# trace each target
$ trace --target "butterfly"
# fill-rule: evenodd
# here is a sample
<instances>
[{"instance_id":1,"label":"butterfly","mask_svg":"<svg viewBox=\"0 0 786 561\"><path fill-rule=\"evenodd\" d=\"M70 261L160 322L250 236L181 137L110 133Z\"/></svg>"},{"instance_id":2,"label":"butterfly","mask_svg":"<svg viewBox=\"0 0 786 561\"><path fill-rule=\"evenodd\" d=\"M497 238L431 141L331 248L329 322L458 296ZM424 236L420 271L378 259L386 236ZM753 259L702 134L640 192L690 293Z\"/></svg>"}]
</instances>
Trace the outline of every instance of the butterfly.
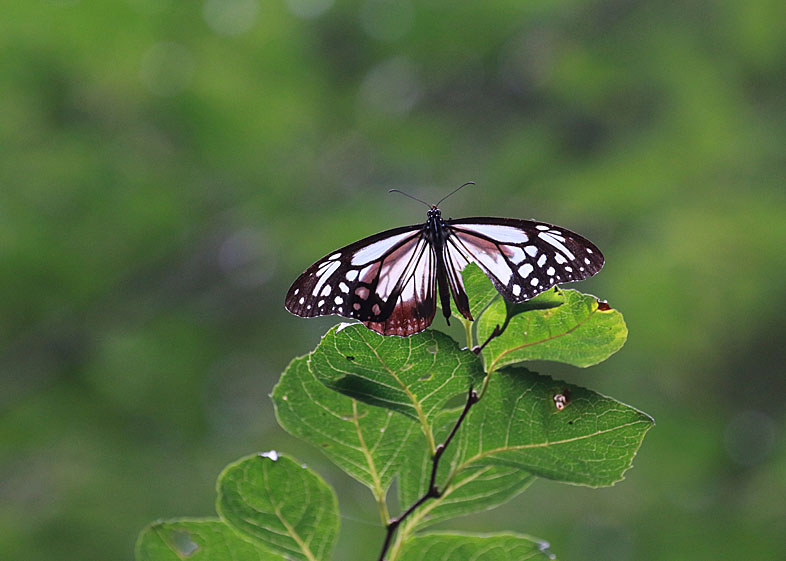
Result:
<instances>
[{"instance_id":1,"label":"butterfly","mask_svg":"<svg viewBox=\"0 0 786 561\"><path fill-rule=\"evenodd\" d=\"M473 320L461 272L470 263L476 263L506 300L516 303L527 300L559 283L583 280L597 273L604 265L604 257L595 245L585 238L564 228L543 222L510 218L486 217L444 219L438 206L444 199L429 207L425 223L391 229L365 238L330 253L313 264L294 281L285 298L285 308L296 316L309 317L334 314L359 320L372 330L384 335L407 336L425 330L433 322L438 297L447 323L451 315L451 296L459 313L468 320Z\"/></svg>"}]
</instances>

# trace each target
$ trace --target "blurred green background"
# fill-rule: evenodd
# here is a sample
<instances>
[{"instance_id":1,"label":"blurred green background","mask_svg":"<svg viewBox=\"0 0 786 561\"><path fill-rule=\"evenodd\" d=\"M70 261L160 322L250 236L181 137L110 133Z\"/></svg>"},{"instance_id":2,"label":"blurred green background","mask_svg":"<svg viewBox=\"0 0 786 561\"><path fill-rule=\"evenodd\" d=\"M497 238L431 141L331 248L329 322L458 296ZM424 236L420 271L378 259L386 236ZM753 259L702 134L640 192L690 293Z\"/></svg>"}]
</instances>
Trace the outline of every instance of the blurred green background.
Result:
<instances>
[{"instance_id":1,"label":"blurred green background","mask_svg":"<svg viewBox=\"0 0 786 561\"><path fill-rule=\"evenodd\" d=\"M423 206L385 192L393 186L434 201L468 179L478 183L442 204L445 215L537 217L581 232L602 247L608 263L600 275L575 287L607 299L625 315L631 333L626 347L609 361L587 371L541 364L539 370L592 388L647 411L657 419L624 483L598 491L539 480L527 493L491 514L458 520L452 527L481 531L515 530L549 540L561 560L786 559L786 449L784 445L786 270L786 4L783 0L656 2L630 0L450 2L443 0L202 0L41 1L0 3L0 526L0 559L29 561L131 559L137 531L156 517L212 515L215 477L224 465L247 453L275 448L315 467L337 490L344 519L337 559L373 559L383 538L369 492L277 427L268 394L289 360L312 349L335 318L301 320L283 310L285 289L306 266L332 249L380 230L424 220Z\"/></svg>"}]
</instances>

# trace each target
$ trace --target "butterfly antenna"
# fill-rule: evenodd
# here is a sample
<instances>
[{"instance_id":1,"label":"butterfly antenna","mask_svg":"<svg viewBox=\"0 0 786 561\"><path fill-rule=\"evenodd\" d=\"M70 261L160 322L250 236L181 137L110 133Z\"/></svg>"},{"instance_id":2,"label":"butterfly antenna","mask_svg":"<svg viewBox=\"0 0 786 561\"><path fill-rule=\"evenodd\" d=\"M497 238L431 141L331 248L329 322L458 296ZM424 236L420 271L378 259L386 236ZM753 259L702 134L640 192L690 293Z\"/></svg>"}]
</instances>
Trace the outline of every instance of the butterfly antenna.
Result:
<instances>
[{"instance_id":1,"label":"butterfly antenna","mask_svg":"<svg viewBox=\"0 0 786 561\"><path fill-rule=\"evenodd\" d=\"M397 189L391 189L390 188L389 193L391 193L395 192L417 201L420 202L425 205L429 208L431 208L431 205L409 194L404 192Z\"/></svg>"},{"instance_id":2,"label":"butterfly antenna","mask_svg":"<svg viewBox=\"0 0 786 561\"><path fill-rule=\"evenodd\" d=\"M442 202L460 190L464 187L470 185L475 185L475 181L469 181L460 186L437 202L435 206L439 206Z\"/></svg>"}]
</instances>

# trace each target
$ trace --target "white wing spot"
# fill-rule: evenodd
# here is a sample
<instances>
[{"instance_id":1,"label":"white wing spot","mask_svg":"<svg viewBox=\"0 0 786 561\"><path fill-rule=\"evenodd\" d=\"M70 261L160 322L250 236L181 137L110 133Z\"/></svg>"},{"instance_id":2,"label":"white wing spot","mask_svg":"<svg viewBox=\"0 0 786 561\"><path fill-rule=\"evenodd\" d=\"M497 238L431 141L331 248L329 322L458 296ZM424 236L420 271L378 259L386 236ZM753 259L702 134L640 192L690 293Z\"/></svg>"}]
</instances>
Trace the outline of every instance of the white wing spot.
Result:
<instances>
[{"instance_id":1,"label":"white wing spot","mask_svg":"<svg viewBox=\"0 0 786 561\"><path fill-rule=\"evenodd\" d=\"M544 232L538 233L538 237L545 241L563 253L571 260L575 259L575 256L557 239L551 234Z\"/></svg>"},{"instance_id":2,"label":"white wing spot","mask_svg":"<svg viewBox=\"0 0 786 561\"><path fill-rule=\"evenodd\" d=\"M293 294L294 296L298 295L300 291L299 288L297 290L296 288Z\"/></svg>"},{"instance_id":3,"label":"white wing spot","mask_svg":"<svg viewBox=\"0 0 786 561\"><path fill-rule=\"evenodd\" d=\"M492 238L496 241L504 244L509 243L526 243L529 239L526 233L520 229L515 227L503 225L481 224L476 225L464 224L459 224L457 228L472 232Z\"/></svg>"},{"instance_id":4,"label":"white wing spot","mask_svg":"<svg viewBox=\"0 0 786 561\"><path fill-rule=\"evenodd\" d=\"M586 248L586 250L589 254L593 254L593 252L590 248Z\"/></svg>"},{"instance_id":5,"label":"white wing spot","mask_svg":"<svg viewBox=\"0 0 786 561\"><path fill-rule=\"evenodd\" d=\"M353 308L356 310L360 310L361 306L360 303L356 302L353 304Z\"/></svg>"},{"instance_id":6,"label":"white wing spot","mask_svg":"<svg viewBox=\"0 0 786 561\"><path fill-rule=\"evenodd\" d=\"M316 297L319 293L325 283L332 275L341 265L341 263L337 261L330 261L326 267L319 269L316 273L318 280L311 294Z\"/></svg>"},{"instance_id":7,"label":"white wing spot","mask_svg":"<svg viewBox=\"0 0 786 561\"><path fill-rule=\"evenodd\" d=\"M545 231L549 230L549 226L544 225L542 224L538 224L540 225L536 225L536 229L543 231Z\"/></svg>"},{"instance_id":8,"label":"white wing spot","mask_svg":"<svg viewBox=\"0 0 786 561\"><path fill-rule=\"evenodd\" d=\"M416 234L410 231L404 233L385 238L360 249L352 257L351 264L355 266L366 264L379 258L405 239L413 237Z\"/></svg>"},{"instance_id":9,"label":"white wing spot","mask_svg":"<svg viewBox=\"0 0 786 561\"><path fill-rule=\"evenodd\" d=\"M533 286L537 286L539 284L539 280L537 278L533 278L530 283Z\"/></svg>"},{"instance_id":10,"label":"white wing spot","mask_svg":"<svg viewBox=\"0 0 786 561\"><path fill-rule=\"evenodd\" d=\"M523 262L526 258L525 252L520 247L516 246L507 246L511 253L509 257L512 263L517 264Z\"/></svg>"},{"instance_id":11,"label":"white wing spot","mask_svg":"<svg viewBox=\"0 0 786 561\"><path fill-rule=\"evenodd\" d=\"M366 279L367 275L376 267L376 263L372 263L360 270L360 276L362 279Z\"/></svg>"},{"instance_id":12,"label":"white wing spot","mask_svg":"<svg viewBox=\"0 0 786 561\"><path fill-rule=\"evenodd\" d=\"M320 295L325 297L331 294L332 288L330 285L326 284L323 289Z\"/></svg>"},{"instance_id":13,"label":"white wing spot","mask_svg":"<svg viewBox=\"0 0 786 561\"><path fill-rule=\"evenodd\" d=\"M349 286L345 283L343 281L339 283L339 286L340 290L344 293L348 293L349 291Z\"/></svg>"},{"instance_id":14,"label":"white wing spot","mask_svg":"<svg viewBox=\"0 0 786 561\"><path fill-rule=\"evenodd\" d=\"M346 279L351 282L355 280L356 279L358 275L358 271L353 269L348 271L347 271L345 275Z\"/></svg>"},{"instance_id":15,"label":"white wing spot","mask_svg":"<svg viewBox=\"0 0 786 561\"><path fill-rule=\"evenodd\" d=\"M589 265L592 262L588 259L590 258L585 258L584 260L585 264Z\"/></svg>"},{"instance_id":16,"label":"white wing spot","mask_svg":"<svg viewBox=\"0 0 786 561\"><path fill-rule=\"evenodd\" d=\"M554 276L555 271L554 267L549 267L546 272L548 276Z\"/></svg>"},{"instance_id":17,"label":"white wing spot","mask_svg":"<svg viewBox=\"0 0 786 561\"><path fill-rule=\"evenodd\" d=\"M566 271L571 272L573 271L572 267L568 266L566 266L565 269Z\"/></svg>"},{"instance_id":18,"label":"white wing spot","mask_svg":"<svg viewBox=\"0 0 786 561\"><path fill-rule=\"evenodd\" d=\"M524 248L524 250L529 256L534 257L536 256L538 252L538 248L537 247L533 245L529 245Z\"/></svg>"},{"instance_id":19,"label":"white wing spot","mask_svg":"<svg viewBox=\"0 0 786 561\"><path fill-rule=\"evenodd\" d=\"M512 287L512 291L515 296L519 296L521 292L521 288L520 285L516 284L515 283Z\"/></svg>"},{"instance_id":20,"label":"white wing spot","mask_svg":"<svg viewBox=\"0 0 786 561\"><path fill-rule=\"evenodd\" d=\"M585 270L584 267L580 267L579 270L583 272Z\"/></svg>"},{"instance_id":21,"label":"white wing spot","mask_svg":"<svg viewBox=\"0 0 786 561\"><path fill-rule=\"evenodd\" d=\"M341 257L341 253L339 252L340 253L336 253L328 257L328 260L335 260Z\"/></svg>"},{"instance_id":22,"label":"white wing spot","mask_svg":"<svg viewBox=\"0 0 786 561\"><path fill-rule=\"evenodd\" d=\"M334 300L336 305L340 305L343 304L343 298L340 296L336 296Z\"/></svg>"},{"instance_id":23,"label":"white wing spot","mask_svg":"<svg viewBox=\"0 0 786 561\"><path fill-rule=\"evenodd\" d=\"M309 310L312 308L311 304L310 304L306 306L306 309Z\"/></svg>"},{"instance_id":24,"label":"white wing spot","mask_svg":"<svg viewBox=\"0 0 786 561\"><path fill-rule=\"evenodd\" d=\"M531 264L527 263L526 263L520 267L519 270L520 275L524 278L527 278L529 275L534 269L534 268Z\"/></svg>"},{"instance_id":25,"label":"white wing spot","mask_svg":"<svg viewBox=\"0 0 786 561\"><path fill-rule=\"evenodd\" d=\"M323 306L325 302L324 300L320 300L317 305L318 307L322 307Z\"/></svg>"},{"instance_id":26,"label":"white wing spot","mask_svg":"<svg viewBox=\"0 0 786 561\"><path fill-rule=\"evenodd\" d=\"M555 255L555 259L558 264L563 264L567 262L567 260L565 256L560 253L556 253Z\"/></svg>"},{"instance_id":27,"label":"white wing spot","mask_svg":"<svg viewBox=\"0 0 786 561\"><path fill-rule=\"evenodd\" d=\"M299 300L299 304L303 305L305 301L304 297L301 297Z\"/></svg>"},{"instance_id":28,"label":"white wing spot","mask_svg":"<svg viewBox=\"0 0 786 561\"><path fill-rule=\"evenodd\" d=\"M537 262L538 267L543 267L544 263L545 264L547 257L547 256L545 253L541 255Z\"/></svg>"}]
</instances>

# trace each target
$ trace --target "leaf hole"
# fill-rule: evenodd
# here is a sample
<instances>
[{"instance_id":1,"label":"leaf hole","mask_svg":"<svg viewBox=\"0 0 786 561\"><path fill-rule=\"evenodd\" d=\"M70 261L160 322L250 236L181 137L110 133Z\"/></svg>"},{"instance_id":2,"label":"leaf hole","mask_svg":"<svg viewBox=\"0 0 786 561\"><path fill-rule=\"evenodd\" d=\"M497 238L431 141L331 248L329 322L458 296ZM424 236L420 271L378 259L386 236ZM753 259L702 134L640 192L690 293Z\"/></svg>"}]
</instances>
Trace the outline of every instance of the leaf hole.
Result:
<instances>
[{"instance_id":1,"label":"leaf hole","mask_svg":"<svg viewBox=\"0 0 786 561\"><path fill-rule=\"evenodd\" d=\"M188 557L195 553L199 549L199 545L193 540L191 535L188 531L177 530L171 532L170 537L171 545L178 555L182 557Z\"/></svg>"},{"instance_id":2,"label":"leaf hole","mask_svg":"<svg viewBox=\"0 0 786 561\"><path fill-rule=\"evenodd\" d=\"M355 361L355 357L352 355L345 355L345 358L349 361Z\"/></svg>"},{"instance_id":3,"label":"leaf hole","mask_svg":"<svg viewBox=\"0 0 786 561\"><path fill-rule=\"evenodd\" d=\"M425 381L430 380L433 376L433 372L429 372L425 373L418 378L419 381Z\"/></svg>"}]
</instances>

